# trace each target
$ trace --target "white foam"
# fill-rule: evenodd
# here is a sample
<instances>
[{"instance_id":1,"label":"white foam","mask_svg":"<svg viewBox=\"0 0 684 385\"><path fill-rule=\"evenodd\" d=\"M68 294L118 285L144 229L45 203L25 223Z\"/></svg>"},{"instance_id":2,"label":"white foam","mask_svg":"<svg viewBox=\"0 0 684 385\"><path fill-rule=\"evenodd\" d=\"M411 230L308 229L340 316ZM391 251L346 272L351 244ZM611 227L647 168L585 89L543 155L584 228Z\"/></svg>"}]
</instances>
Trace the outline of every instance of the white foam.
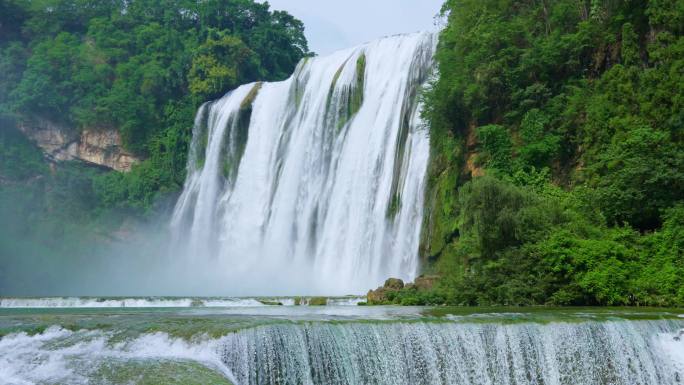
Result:
<instances>
[{"instance_id":1,"label":"white foam","mask_svg":"<svg viewBox=\"0 0 684 385\"><path fill-rule=\"evenodd\" d=\"M122 298L64 297L46 297L42 298L0 298L0 308L180 308L197 307L220 308L247 307L261 307L273 302L286 306L293 306L297 304L293 297L252 298ZM360 302L365 301L365 297L329 297L326 305L335 306L355 306ZM299 304L307 305L310 299L309 297L301 297Z\"/></svg>"},{"instance_id":2,"label":"white foam","mask_svg":"<svg viewBox=\"0 0 684 385\"><path fill-rule=\"evenodd\" d=\"M69 331L54 325L38 335L29 335L23 332L8 335L0 339L0 384L20 384L53 383L84 384L90 383L89 376L98 368L97 364L114 360L184 360L197 362L218 371L234 382L231 372L221 361L218 352L220 340L203 337L189 341L171 337L164 333L145 334L133 340L114 343L110 342L111 334L101 331Z\"/></svg>"},{"instance_id":3,"label":"white foam","mask_svg":"<svg viewBox=\"0 0 684 385\"><path fill-rule=\"evenodd\" d=\"M0 384L91 384L100 366L110 362L146 362L150 360L193 361L216 371L237 384L259 384L286 378L288 383L363 383L364 378L380 384L446 383L471 385L478 384L506 383L513 377L516 384L533 385L540 379L549 384L597 384L601 373L614 376L616 385L680 384L679 378L684 372L684 329L669 321L594 321L577 323L522 324L418 322L404 323L285 323L248 328L216 339L201 335L188 340L171 337L165 333L153 333L122 341L113 339L115 333L102 331L70 331L54 326L35 336L17 332L0 338Z\"/></svg>"},{"instance_id":4,"label":"white foam","mask_svg":"<svg viewBox=\"0 0 684 385\"><path fill-rule=\"evenodd\" d=\"M200 306L207 307L248 307L265 306L265 304L256 299L251 298L247 298L241 299L200 299L196 301L201 302Z\"/></svg>"},{"instance_id":5,"label":"white foam","mask_svg":"<svg viewBox=\"0 0 684 385\"><path fill-rule=\"evenodd\" d=\"M0 308L175 308L198 307L243 307L264 306L263 302L250 298L228 298L220 299L209 298L205 299L199 298L179 298L175 299L155 298L119 298L121 299L107 298L69 297L48 297L44 298L0 298Z\"/></svg>"},{"instance_id":6,"label":"white foam","mask_svg":"<svg viewBox=\"0 0 684 385\"><path fill-rule=\"evenodd\" d=\"M662 333L657 336L657 341L665 355L670 360L679 373L684 374L684 329L682 329L676 333Z\"/></svg>"},{"instance_id":7,"label":"white foam","mask_svg":"<svg viewBox=\"0 0 684 385\"><path fill-rule=\"evenodd\" d=\"M334 297L328 298L327 303L328 306L357 306L358 304L367 300L366 297L362 297L342 297L338 298Z\"/></svg>"},{"instance_id":8,"label":"white foam","mask_svg":"<svg viewBox=\"0 0 684 385\"><path fill-rule=\"evenodd\" d=\"M133 308L142 307L188 307L193 306L193 299L189 298L170 299L128 298L101 298L79 297L46 297L44 298L0 298L0 308L106 308L129 307Z\"/></svg>"}]
</instances>

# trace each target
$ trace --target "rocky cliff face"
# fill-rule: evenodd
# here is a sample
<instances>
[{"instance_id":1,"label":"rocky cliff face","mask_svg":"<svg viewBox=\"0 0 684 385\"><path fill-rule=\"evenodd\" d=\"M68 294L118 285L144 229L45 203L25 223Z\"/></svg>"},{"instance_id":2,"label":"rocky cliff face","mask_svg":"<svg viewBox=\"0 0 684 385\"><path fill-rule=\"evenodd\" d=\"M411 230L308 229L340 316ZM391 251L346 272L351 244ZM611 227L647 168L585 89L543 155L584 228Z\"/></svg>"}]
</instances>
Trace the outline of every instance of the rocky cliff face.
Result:
<instances>
[{"instance_id":1,"label":"rocky cliff face","mask_svg":"<svg viewBox=\"0 0 684 385\"><path fill-rule=\"evenodd\" d=\"M93 130L87 129L80 132L66 128L52 122L40 119L19 124L19 129L40 147L50 159L55 161L76 160L81 160L86 162L124 172L130 171L132 165L141 160L123 149L118 131L114 130Z\"/></svg>"}]
</instances>

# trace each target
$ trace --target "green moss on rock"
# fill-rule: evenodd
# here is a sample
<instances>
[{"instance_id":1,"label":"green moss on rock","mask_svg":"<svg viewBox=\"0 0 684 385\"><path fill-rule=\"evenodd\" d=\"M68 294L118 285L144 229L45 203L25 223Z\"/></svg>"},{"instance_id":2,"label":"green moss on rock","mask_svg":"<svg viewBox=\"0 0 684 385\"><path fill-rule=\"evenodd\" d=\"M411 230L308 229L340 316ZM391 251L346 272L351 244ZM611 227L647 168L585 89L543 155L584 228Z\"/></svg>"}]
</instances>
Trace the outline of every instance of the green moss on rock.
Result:
<instances>
[{"instance_id":1,"label":"green moss on rock","mask_svg":"<svg viewBox=\"0 0 684 385\"><path fill-rule=\"evenodd\" d=\"M323 306L327 305L327 297L312 297L311 299L310 297L309 304L311 306Z\"/></svg>"},{"instance_id":2,"label":"green moss on rock","mask_svg":"<svg viewBox=\"0 0 684 385\"><path fill-rule=\"evenodd\" d=\"M243 100L240 105L240 109L242 110L247 109L251 109L252 105L258 94L263 85L263 82L256 82L252 88Z\"/></svg>"},{"instance_id":3,"label":"green moss on rock","mask_svg":"<svg viewBox=\"0 0 684 385\"><path fill-rule=\"evenodd\" d=\"M282 303L278 301L264 300L259 300L259 302L265 305L274 306L280 306L284 305Z\"/></svg>"}]
</instances>

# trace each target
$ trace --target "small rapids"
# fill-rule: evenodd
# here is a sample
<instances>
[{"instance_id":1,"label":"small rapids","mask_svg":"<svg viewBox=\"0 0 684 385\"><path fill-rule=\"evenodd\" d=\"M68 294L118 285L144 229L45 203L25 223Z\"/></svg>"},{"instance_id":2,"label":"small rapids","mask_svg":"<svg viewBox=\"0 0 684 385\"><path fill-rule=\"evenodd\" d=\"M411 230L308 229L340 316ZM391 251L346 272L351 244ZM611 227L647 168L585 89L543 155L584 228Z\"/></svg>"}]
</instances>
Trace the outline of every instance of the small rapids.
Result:
<instances>
[{"instance_id":1,"label":"small rapids","mask_svg":"<svg viewBox=\"0 0 684 385\"><path fill-rule=\"evenodd\" d=\"M146 298L78 297L13 298L0 298L0 309L5 308L180 308L193 307L222 308L266 306L280 305L285 306L309 306L313 297L265 297L243 298L199 297L177 298L151 297ZM321 297L325 305L332 306L353 306L365 300L366 297L352 296L344 297Z\"/></svg>"}]
</instances>

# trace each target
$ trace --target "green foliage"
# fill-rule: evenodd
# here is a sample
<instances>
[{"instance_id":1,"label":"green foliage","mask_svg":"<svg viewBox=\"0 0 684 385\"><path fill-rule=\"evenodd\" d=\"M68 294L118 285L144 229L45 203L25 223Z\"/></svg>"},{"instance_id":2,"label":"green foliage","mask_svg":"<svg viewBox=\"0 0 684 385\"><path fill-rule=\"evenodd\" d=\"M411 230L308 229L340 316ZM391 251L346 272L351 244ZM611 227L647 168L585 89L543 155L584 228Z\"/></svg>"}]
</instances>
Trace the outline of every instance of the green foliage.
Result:
<instances>
[{"instance_id":1,"label":"green foliage","mask_svg":"<svg viewBox=\"0 0 684 385\"><path fill-rule=\"evenodd\" d=\"M0 120L0 194L11 194L20 193L25 188L27 197L19 198L16 202L19 207L23 204L35 206L36 212L27 214L27 218L38 217L48 212L53 213L52 217L64 219L69 218L77 222L90 216L92 210L96 208L98 202L93 192L92 179L103 172L78 163L66 162L63 167L51 166L44 158L42 152L9 122ZM55 220L54 225L60 227L59 220ZM53 220L45 218L42 222L47 223ZM6 219L17 219L9 215Z\"/></svg>"},{"instance_id":2,"label":"green foliage","mask_svg":"<svg viewBox=\"0 0 684 385\"><path fill-rule=\"evenodd\" d=\"M60 119L67 116L71 105L83 97L82 89L88 85L82 83L83 78L71 75L83 71L90 72L86 62L81 60L78 43L78 37L68 32L62 32L53 38L49 38L38 43L32 48L32 54L28 60L20 83L10 94L16 111L27 114L34 113L54 119Z\"/></svg>"},{"instance_id":3,"label":"green foliage","mask_svg":"<svg viewBox=\"0 0 684 385\"><path fill-rule=\"evenodd\" d=\"M512 143L508 132L503 126L494 124L478 127L477 132L477 138L481 146L480 158L480 162L489 167L502 170L509 170L511 165L512 157Z\"/></svg>"},{"instance_id":4,"label":"green foliage","mask_svg":"<svg viewBox=\"0 0 684 385\"><path fill-rule=\"evenodd\" d=\"M420 290L414 287L410 287L395 291L391 291L387 293L387 304L398 304L404 306L434 306L443 305L446 301L444 293L439 290Z\"/></svg>"},{"instance_id":5,"label":"green foliage","mask_svg":"<svg viewBox=\"0 0 684 385\"><path fill-rule=\"evenodd\" d=\"M0 186L5 179L8 183L25 181L32 177L43 175L49 170L39 149L27 139L24 135L14 128L14 124L11 120L0 117Z\"/></svg>"},{"instance_id":6,"label":"green foliage","mask_svg":"<svg viewBox=\"0 0 684 385\"><path fill-rule=\"evenodd\" d=\"M199 47L198 54L193 60L189 75L189 91L200 100L205 100L218 97L227 90L235 87L241 82L255 80L257 76L256 70L259 66L258 58L255 53L246 46L239 38L219 32L210 33L206 42Z\"/></svg>"},{"instance_id":7,"label":"green foliage","mask_svg":"<svg viewBox=\"0 0 684 385\"><path fill-rule=\"evenodd\" d=\"M186 152L195 111L201 102L218 97L240 84L256 80L282 80L290 74L299 60L309 53L301 22L283 11L270 11L268 3L259 3L252 0L208 1L173 0L155 1L146 0L124 1L59 0L23 1L13 0L0 3L0 113L28 122L35 118L46 119L74 129L116 129L120 132L124 147L146 160L128 175L100 175L94 183L98 195L106 207L125 205L148 208L155 198L167 192L177 190L184 180Z\"/></svg>"},{"instance_id":8,"label":"green foliage","mask_svg":"<svg viewBox=\"0 0 684 385\"><path fill-rule=\"evenodd\" d=\"M520 133L521 143L517 150L520 163L524 166L531 166L541 168L549 165L552 159L558 158L560 147L560 136L547 132L547 128L550 118L538 109L530 109L524 116L520 125Z\"/></svg>"},{"instance_id":9,"label":"green foliage","mask_svg":"<svg viewBox=\"0 0 684 385\"><path fill-rule=\"evenodd\" d=\"M642 250L640 257L640 273L634 282L636 303L655 304L663 306L672 305L681 305L684 301L684 208L681 204L667 210L664 215L665 221L661 230L648 235L641 240Z\"/></svg>"},{"instance_id":10,"label":"green foliage","mask_svg":"<svg viewBox=\"0 0 684 385\"><path fill-rule=\"evenodd\" d=\"M449 304L484 305L500 304L511 305L552 304L563 305L680 305L682 297L681 281L684 271L682 258L681 205L668 212L666 224L661 230L643 236L629 227L608 227L597 217L591 214L592 209L580 192L566 192L546 182L542 185L519 183L527 179L518 175L516 181L505 181L492 177L476 178L462 187L459 196L459 238L437 264L437 270L443 277L433 294L444 296ZM533 175L526 180L537 179Z\"/></svg>"},{"instance_id":11,"label":"green foliage","mask_svg":"<svg viewBox=\"0 0 684 385\"><path fill-rule=\"evenodd\" d=\"M21 79L21 75L24 70L27 54L21 43L13 42L4 46L0 45L0 73L4 74L0 78L0 115L8 115L10 111L9 106L11 102L10 96L10 92L17 87Z\"/></svg>"},{"instance_id":12,"label":"green foliage","mask_svg":"<svg viewBox=\"0 0 684 385\"><path fill-rule=\"evenodd\" d=\"M659 227L661 213L682 197L684 189L684 150L671 140L667 132L653 130L649 126L635 125L621 131L614 136L611 143L604 152L598 155L595 163L587 167L587 171L593 174L591 184L597 188L597 202L610 222L618 224L626 222L643 229L653 229Z\"/></svg>"},{"instance_id":13,"label":"green foliage","mask_svg":"<svg viewBox=\"0 0 684 385\"><path fill-rule=\"evenodd\" d=\"M185 178L188 148L191 132L186 129L184 118L195 108L191 105L169 104L165 109L166 120L171 124L167 129L151 138L149 145L150 154L148 159L138 165L134 165L131 171L125 174L113 172L100 175L94 179L93 184L95 193L104 207L117 207L121 208L130 207L146 210L150 209L157 200L180 189Z\"/></svg>"},{"instance_id":14,"label":"green foliage","mask_svg":"<svg viewBox=\"0 0 684 385\"><path fill-rule=\"evenodd\" d=\"M525 304L682 305L682 203L684 187L684 115L684 35L684 1L615 2L605 0L579 3L573 0L526 2L490 0L448 0L442 9L448 23L441 34L436 56L440 76L427 94L425 116L431 123L432 162L429 172L423 253L428 259L428 269L443 275L437 289L451 304Z\"/></svg>"},{"instance_id":15,"label":"green foliage","mask_svg":"<svg viewBox=\"0 0 684 385\"><path fill-rule=\"evenodd\" d=\"M337 122L337 131L341 130L354 116L359 110L363 102L366 64L366 58L365 53L361 53L356 60L355 71L355 81L350 85L342 86L341 91L340 100L334 105L335 109L331 109L334 91L344 68L345 64L339 67L334 76L329 90L326 102L326 115L332 113ZM300 103L303 90L297 88L296 103Z\"/></svg>"},{"instance_id":16,"label":"green foliage","mask_svg":"<svg viewBox=\"0 0 684 385\"><path fill-rule=\"evenodd\" d=\"M366 58L365 54L361 54L358 58L356 64L356 72L355 76L356 80L354 87L351 91L349 111L349 116L352 116L356 114L360 108L363 102L364 90L365 78L366 62Z\"/></svg>"}]
</instances>

